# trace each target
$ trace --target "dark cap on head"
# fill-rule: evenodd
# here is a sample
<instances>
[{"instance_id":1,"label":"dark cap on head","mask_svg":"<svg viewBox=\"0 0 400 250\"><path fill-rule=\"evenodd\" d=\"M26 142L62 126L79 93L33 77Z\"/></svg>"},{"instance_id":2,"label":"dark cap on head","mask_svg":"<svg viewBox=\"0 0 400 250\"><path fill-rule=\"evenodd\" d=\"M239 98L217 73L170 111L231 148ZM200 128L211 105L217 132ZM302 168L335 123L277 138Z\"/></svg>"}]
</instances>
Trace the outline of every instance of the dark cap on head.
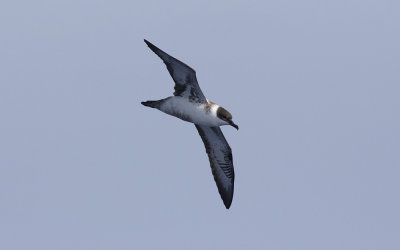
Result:
<instances>
[{"instance_id":1,"label":"dark cap on head","mask_svg":"<svg viewBox=\"0 0 400 250\"><path fill-rule=\"evenodd\" d=\"M229 124L237 129L238 129L238 127L232 120L232 115L225 109L221 107L218 107L217 112L217 117L229 123Z\"/></svg>"},{"instance_id":2,"label":"dark cap on head","mask_svg":"<svg viewBox=\"0 0 400 250\"><path fill-rule=\"evenodd\" d=\"M217 115L221 120L225 120L227 121L232 119L232 115L225 109L221 107L218 107L217 111Z\"/></svg>"}]
</instances>

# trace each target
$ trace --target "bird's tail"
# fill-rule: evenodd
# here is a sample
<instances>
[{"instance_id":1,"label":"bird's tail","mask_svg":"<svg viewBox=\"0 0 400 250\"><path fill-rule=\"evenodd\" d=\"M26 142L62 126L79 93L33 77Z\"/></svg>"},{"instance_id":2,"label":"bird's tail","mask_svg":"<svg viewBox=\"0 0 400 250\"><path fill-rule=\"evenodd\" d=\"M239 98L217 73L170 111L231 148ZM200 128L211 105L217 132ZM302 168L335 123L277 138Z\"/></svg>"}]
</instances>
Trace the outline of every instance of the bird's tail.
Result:
<instances>
[{"instance_id":1,"label":"bird's tail","mask_svg":"<svg viewBox=\"0 0 400 250\"><path fill-rule=\"evenodd\" d=\"M142 105L153 108L159 109L161 103L161 99L160 101L149 101L141 102Z\"/></svg>"}]
</instances>

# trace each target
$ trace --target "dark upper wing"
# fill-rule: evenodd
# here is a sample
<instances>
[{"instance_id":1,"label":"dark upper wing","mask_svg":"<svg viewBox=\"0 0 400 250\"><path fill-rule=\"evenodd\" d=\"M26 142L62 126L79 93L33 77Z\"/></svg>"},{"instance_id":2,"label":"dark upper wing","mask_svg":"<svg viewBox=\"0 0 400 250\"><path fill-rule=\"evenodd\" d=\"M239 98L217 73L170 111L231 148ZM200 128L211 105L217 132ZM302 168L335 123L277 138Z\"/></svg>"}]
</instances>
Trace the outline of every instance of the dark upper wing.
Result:
<instances>
[{"instance_id":1,"label":"dark upper wing","mask_svg":"<svg viewBox=\"0 0 400 250\"><path fill-rule=\"evenodd\" d=\"M195 125L202 139L206 149L207 154L208 154L212 172L222 199L228 210L232 202L233 195L234 189L234 172L232 156L232 151L219 127L209 127L205 126Z\"/></svg>"},{"instance_id":2,"label":"dark upper wing","mask_svg":"<svg viewBox=\"0 0 400 250\"><path fill-rule=\"evenodd\" d=\"M207 101L200 88L197 81L195 71L191 67L169 55L155 46L151 43L146 40L144 40L148 47L162 59L166 65L169 72L173 79L175 83L175 90L174 95L176 96L191 97L192 99L202 103L206 103Z\"/></svg>"}]
</instances>

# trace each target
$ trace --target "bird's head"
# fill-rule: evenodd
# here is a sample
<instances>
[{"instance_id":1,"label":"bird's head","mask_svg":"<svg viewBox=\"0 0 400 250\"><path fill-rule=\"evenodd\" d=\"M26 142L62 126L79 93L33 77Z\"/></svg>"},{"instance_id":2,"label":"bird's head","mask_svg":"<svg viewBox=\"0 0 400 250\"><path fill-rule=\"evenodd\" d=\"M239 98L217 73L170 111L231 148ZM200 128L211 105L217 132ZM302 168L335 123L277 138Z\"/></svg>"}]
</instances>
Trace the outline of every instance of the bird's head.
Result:
<instances>
[{"instance_id":1,"label":"bird's head","mask_svg":"<svg viewBox=\"0 0 400 250\"><path fill-rule=\"evenodd\" d=\"M235 124L232 120L232 115L225 109L221 107L218 107L217 112L217 117L222 120L228 124L232 126L238 130L239 129L238 125Z\"/></svg>"}]
</instances>

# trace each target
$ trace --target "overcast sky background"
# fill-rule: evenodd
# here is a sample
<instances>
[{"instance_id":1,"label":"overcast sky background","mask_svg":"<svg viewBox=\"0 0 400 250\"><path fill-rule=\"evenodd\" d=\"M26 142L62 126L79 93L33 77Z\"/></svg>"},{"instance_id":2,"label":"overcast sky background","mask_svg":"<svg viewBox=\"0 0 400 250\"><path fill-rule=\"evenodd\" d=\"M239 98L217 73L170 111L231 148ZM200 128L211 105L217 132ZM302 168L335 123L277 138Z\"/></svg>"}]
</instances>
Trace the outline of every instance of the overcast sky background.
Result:
<instances>
[{"instance_id":1,"label":"overcast sky background","mask_svg":"<svg viewBox=\"0 0 400 250\"><path fill-rule=\"evenodd\" d=\"M400 249L400 181L400 97L400 2L363 0L315 1L99 1L6 1L0 2L0 249L76 250L101 249L350 249ZM222 129L233 150L236 178L235 193L231 209L226 210L219 196L202 142L193 125L140 105L140 101L160 99L172 94L174 84L161 60L146 47L144 38L196 69L200 85L206 97L231 111L240 131L228 126Z\"/></svg>"}]
</instances>

